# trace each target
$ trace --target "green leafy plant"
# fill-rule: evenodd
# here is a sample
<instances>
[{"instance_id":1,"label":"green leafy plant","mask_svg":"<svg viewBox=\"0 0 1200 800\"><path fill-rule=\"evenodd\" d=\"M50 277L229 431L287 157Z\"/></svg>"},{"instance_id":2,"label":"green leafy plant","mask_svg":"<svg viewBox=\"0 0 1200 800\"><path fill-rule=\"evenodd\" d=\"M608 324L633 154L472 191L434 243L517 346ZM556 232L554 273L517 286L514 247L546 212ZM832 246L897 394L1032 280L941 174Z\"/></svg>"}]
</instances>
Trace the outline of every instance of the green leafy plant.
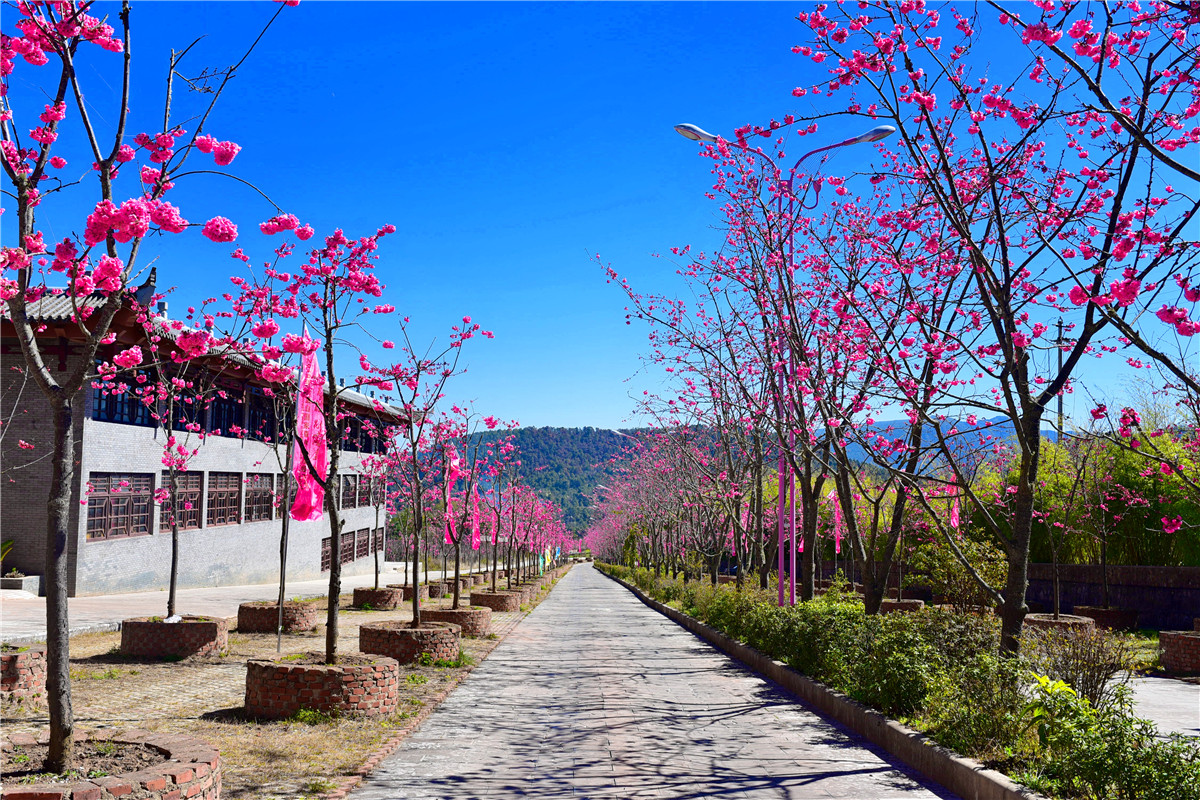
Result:
<instances>
[{"instance_id":1,"label":"green leafy plant","mask_svg":"<svg viewBox=\"0 0 1200 800\"><path fill-rule=\"evenodd\" d=\"M313 726L327 724L335 720L335 715L314 709L305 708L301 708L294 713L289 719L290 721L302 724Z\"/></svg>"},{"instance_id":2,"label":"green leafy plant","mask_svg":"<svg viewBox=\"0 0 1200 800\"><path fill-rule=\"evenodd\" d=\"M406 682L411 684L418 685L426 684L428 681L428 677L424 675L414 673L407 676L406 678Z\"/></svg>"},{"instance_id":3,"label":"green leafy plant","mask_svg":"<svg viewBox=\"0 0 1200 800\"><path fill-rule=\"evenodd\" d=\"M423 651L417 658L417 662L422 666L432 666L435 664L435 660L432 654Z\"/></svg>"}]
</instances>

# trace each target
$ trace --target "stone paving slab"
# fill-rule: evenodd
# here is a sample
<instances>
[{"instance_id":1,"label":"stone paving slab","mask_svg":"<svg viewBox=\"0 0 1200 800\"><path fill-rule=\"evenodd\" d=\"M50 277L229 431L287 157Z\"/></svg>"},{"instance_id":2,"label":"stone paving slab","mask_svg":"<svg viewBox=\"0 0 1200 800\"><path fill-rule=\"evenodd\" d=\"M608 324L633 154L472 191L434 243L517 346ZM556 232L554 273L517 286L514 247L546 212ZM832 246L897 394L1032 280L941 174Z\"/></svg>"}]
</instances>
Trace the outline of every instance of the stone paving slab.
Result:
<instances>
[{"instance_id":1,"label":"stone paving slab","mask_svg":"<svg viewBox=\"0 0 1200 800\"><path fill-rule=\"evenodd\" d=\"M560 582L558 590L528 615L428 720L350 794L359 800L492 798L785 798L799 800L838 798L955 798L951 793L924 780L870 744L807 710L782 689L750 672L653 611L588 565L577 565Z\"/></svg>"}]
</instances>

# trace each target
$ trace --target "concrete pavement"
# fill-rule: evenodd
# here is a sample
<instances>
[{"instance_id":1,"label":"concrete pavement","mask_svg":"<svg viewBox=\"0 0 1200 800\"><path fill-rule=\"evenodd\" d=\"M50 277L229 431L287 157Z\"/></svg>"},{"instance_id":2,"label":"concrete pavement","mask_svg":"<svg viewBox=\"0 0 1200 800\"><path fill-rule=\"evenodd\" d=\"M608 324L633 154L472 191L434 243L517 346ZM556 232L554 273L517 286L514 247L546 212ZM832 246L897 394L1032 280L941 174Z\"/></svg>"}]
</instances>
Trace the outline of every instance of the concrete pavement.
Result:
<instances>
[{"instance_id":1,"label":"concrete pavement","mask_svg":"<svg viewBox=\"0 0 1200 800\"><path fill-rule=\"evenodd\" d=\"M350 794L359 800L409 800L439 798L567 798L953 798L945 789L927 783L869 744L810 712L777 687L750 672L652 610L588 565L579 565L562 578L557 589L520 624L424 724Z\"/></svg>"}]
</instances>

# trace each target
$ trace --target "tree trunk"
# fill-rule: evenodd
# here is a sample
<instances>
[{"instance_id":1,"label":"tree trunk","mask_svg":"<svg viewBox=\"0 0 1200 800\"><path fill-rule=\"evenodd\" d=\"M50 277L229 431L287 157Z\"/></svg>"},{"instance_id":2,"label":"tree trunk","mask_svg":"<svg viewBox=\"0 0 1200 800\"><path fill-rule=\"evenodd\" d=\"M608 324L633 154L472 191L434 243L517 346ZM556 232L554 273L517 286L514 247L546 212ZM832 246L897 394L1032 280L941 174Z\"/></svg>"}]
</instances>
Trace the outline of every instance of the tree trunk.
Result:
<instances>
[{"instance_id":1,"label":"tree trunk","mask_svg":"<svg viewBox=\"0 0 1200 800\"><path fill-rule=\"evenodd\" d=\"M454 590L452 606L453 609L458 609L460 605L461 584L460 579L461 543L461 536L455 541L454 578Z\"/></svg>"},{"instance_id":2,"label":"tree trunk","mask_svg":"<svg viewBox=\"0 0 1200 800\"><path fill-rule=\"evenodd\" d=\"M74 458L73 400L59 390L53 404L54 437L51 486L52 490L47 504L48 518L45 558L47 637L47 693L50 729L49 752L45 767L48 772L63 773L72 767L74 754L73 717L69 671L69 638L67 564L72 487L75 481Z\"/></svg>"}]
</instances>

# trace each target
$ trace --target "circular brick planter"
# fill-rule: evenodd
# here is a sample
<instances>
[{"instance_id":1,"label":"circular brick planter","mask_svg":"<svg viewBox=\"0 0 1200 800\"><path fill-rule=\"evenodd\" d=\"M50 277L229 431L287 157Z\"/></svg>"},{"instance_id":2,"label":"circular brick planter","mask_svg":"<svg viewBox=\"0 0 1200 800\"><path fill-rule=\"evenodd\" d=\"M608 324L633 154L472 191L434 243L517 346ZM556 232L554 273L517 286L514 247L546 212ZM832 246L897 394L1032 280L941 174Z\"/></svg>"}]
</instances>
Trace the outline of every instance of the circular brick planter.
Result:
<instances>
[{"instance_id":1,"label":"circular brick planter","mask_svg":"<svg viewBox=\"0 0 1200 800\"><path fill-rule=\"evenodd\" d=\"M440 583L433 583L427 584L429 598L439 598L444 596L446 592L446 584L438 582Z\"/></svg>"},{"instance_id":2,"label":"circular brick planter","mask_svg":"<svg viewBox=\"0 0 1200 800\"><path fill-rule=\"evenodd\" d=\"M132 731L128 733L84 732L77 729L74 735L78 742L101 739L118 743L145 745L163 753L163 763L132 773L98 777L76 783L34 784L5 787L3 795L6 800L46 800L50 798L67 798L105 800L126 796L146 800L165 800L179 798L194 800L219 800L222 782L222 767L219 752L202 741L183 735ZM27 733L14 733L4 737L1 747L5 749L48 743L48 732L36 737Z\"/></svg>"},{"instance_id":3,"label":"circular brick planter","mask_svg":"<svg viewBox=\"0 0 1200 800\"><path fill-rule=\"evenodd\" d=\"M484 606L467 606L456 609L428 609L422 611L422 619L434 622L444 622L453 623L460 626L462 635L476 638L486 636L490 631L492 608Z\"/></svg>"},{"instance_id":4,"label":"circular brick planter","mask_svg":"<svg viewBox=\"0 0 1200 800\"><path fill-rule=\"evenodd\" d=\"M487 576L480 573L478 573L471 576L472 581L474 586L483 585L487 580Z\"/></svg>"},{"instance_id":5,"label":"circular brick planter","mask_svg":"<svg viewBox=\"0 0 1200 800\"><path fill-rule=\"evenodd\" d=\"M1095 622L1093 618L1059 613L1059 618L1055 620L1052 613L1044 614L1027 614L1024 619L1024 626L1032 628L1091 629L1095 627Z\"/></svg>"},{"instance_id":6,"label":"circular brick planter","mask_svg":"<svg viewBox=\"0 0 1200 800\"><path fill-rule=\"evenodd\" d=\"M1177 673L1191 673L1200 672L1200 631L1160 631L1159 636L1160 660L1163 666L1168 672Z\"/></svg>"},{"instance_id":7,"label":"circular brick planter","mask_svg":"<svg viewBox=\"0 0 1200 800\"><path fill-rule=\"evenodd\" d=\"M388 588L393 589L398 589L402 591L402 597L403 601L412 601L413 589L411 585L395 584L387 584ZM418 588L419 601L425 601L429 599L429 589L428 585L421 584Z\"/></svg>"},{"instance_id":8,"label":"circular brick planter","mask_svg":"<svg viewBox=\"0 0 1200 800\"><path fill-rule=\"evenodd\" d=\"M275 601L251 601L240 604L238 609L237 628L238 633L275 633L279 622L279 607ZM316 601L285 601L283 607L283 633L294 633L312 630L319 625L319 610Z\"/></svg>"},{"instance_id":9,"label":"circular brick planter","mask_svg":"<svg viewBox=\"0 0 1200 800\"><path fill-rule=\"evenodd\" d=\"M364 653L372 653L386 656L401 664L411 663L426 652L436 660L452 660L457 658L460 648L461 628L455 624L426 621L428 610L422 610L422 626L414 629L408 621L386 621L362 624L359 629L359 649Z\"/></svg>"},{"instance_id":10,"label":"circular brick planter","mask_svg":"<svg viewBox=\"0 0 1200 800\"><path fill-rule=\"evenodd\" d=\"M215 656L228 650L228 622L223 618L185 616L179 622L168 623L159 618L137 618L127 619L122 622L120 651L122 655L145 658L156 658L202 656Z\"/></svg>"},{"instance_id":11,"label":"circular brick planter","mask_svg":"<svg viewBox=\"0 0 1200 800\"><path fill-rule=\"evenodd\" d=\"M46 649L44 645L33 645L26 647L15 647L11 649L0 650L0 696L9 699L25 701L36 701L44 699L46 679Z\"/></svg>"},{"instance_id":12,"label":"circular brick planter","mask_svg":"<svg viewBox=\"0 0 1200 800\"><path fill-rule=\"evenodd\" d=\"M395 711L399 696L399 665L395 659L376 655L349 654L340 657L339 663L332 665L269 660L251 660L247 662L245 701L246 715L257 718L274 719L290 717L303 708L324 712L372 716L389 714ZM307 653L307 661L322 661L323 653Z\"/></svg>"},{"instance_id":13,"label":"circular brick planter","mask_svg":"<svg viewBox=\"0 0 1200 800\"><path fill-rule=\"evenodd\" d=\"M911 612L920 611L924 606L924 601L917 599L909 599L907 600L882 600L880 607L880 614L886 614L900 612Z\"/></svg>"},{"instance_id":14,"label":"circular brick planter","mask_svg":"<svg viewBox=\"0 0 1200 800\"><path fill-rule=\"evenodd\" d=\"M1131 631L1137 629L1138 613L1137 609L1128 609L1082 606L1076 605L1073 610L1073 615L1087 617L1093 619L1097 627L1117 631Z\"/></svg>"},{"instance_id":15,"label":"circular brick planter","mask_svg":"<svg viewBox=\"0 0 1200 800\"><path fill-rule=\"evenodd\" d=\"M523 596L517 592L507 592L503 591L491 592L472 591L470 595L470 603L474 606L485 606L496 612L519 612Z\"/></svg>"},{"instance_id":16,"label":"circular brick planter","mask_svg":"<svg viewBox=\"0 0 1200 800\"><path fill-rule=\"evenodd\" d=\"M380 589L368 588L355 588L353 595L353 605L359 608L369 604L373 610L395 610L403 600L404 595L402 590L389 587Z\"/></svg>"}]
</instances>

